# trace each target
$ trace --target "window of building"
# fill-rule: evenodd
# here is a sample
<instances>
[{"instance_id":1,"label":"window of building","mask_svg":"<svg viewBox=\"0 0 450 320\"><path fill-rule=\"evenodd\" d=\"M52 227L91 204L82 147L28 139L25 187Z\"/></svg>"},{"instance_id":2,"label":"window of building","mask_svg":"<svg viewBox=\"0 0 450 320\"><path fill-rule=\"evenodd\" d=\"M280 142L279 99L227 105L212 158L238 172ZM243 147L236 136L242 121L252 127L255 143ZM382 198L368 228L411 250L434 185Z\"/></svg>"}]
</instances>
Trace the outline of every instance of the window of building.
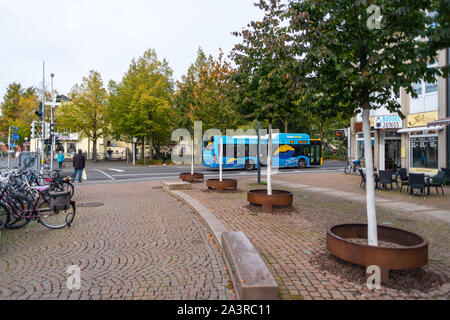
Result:
<instances>
[{"instance_id":1,"label":"window of building","mask_svg":"<svg viewBox=\"0 0 450 320\"><path fill-rule=\"evenodd\" d=\"M419 136L410 136L410 147L411 151L410 166L413 168L421 168L438 169L438 139L437 135L433 136L417 135Z\"/></svg>"},{"instance_id":2,"label":"window of building","mask_svg":"<svg viewBox=\"0 0 450 320\"><path fill-rule=\"evenodd\" d=\"M434 111L438 110L438 84L437 79L435 81L430 83L423 81L418 82L412 84L413 90L419 96L416 98L410 97L410 108L409 113L411 114L427 112ZM428 66L431 68L437 67L437 63Z\"/></svg>"}]
</instances>

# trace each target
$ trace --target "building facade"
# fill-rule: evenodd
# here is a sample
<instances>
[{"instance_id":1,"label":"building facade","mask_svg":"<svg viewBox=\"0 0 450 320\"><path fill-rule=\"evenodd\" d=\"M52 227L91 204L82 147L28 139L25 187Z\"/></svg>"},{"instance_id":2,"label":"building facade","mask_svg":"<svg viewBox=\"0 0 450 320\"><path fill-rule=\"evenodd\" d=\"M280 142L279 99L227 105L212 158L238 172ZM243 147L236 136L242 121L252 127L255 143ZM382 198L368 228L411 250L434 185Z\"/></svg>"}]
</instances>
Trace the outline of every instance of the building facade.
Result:
<instances>
[{"instance_id":1,"label":"building facade","mask_svg":"<svg viewBox=\"0 0 450 320\"><path fill-rule=\"evenodd\" d=\"M450 88L448 79L438 78L432 83L421 81L412 85L419 98L413 98L402 89L397 99L401 106L402 113L407 117L403 120L396 114L390 113L387 109L382 107L371 112L372 149L374 156L374 166L380 170L394 170L398 168L406 168L409 172L422 173L433 175L437 173L440 168L450 168L450 136L449 127L444 125L429 127L429 123L450 116L449 89ZM361 114L351 120L351 159L364 159L364 146ZM438 56L438 63L429 67L443 66L449 62L448 50L441 50Z\"/></svg>"}]
</instances>

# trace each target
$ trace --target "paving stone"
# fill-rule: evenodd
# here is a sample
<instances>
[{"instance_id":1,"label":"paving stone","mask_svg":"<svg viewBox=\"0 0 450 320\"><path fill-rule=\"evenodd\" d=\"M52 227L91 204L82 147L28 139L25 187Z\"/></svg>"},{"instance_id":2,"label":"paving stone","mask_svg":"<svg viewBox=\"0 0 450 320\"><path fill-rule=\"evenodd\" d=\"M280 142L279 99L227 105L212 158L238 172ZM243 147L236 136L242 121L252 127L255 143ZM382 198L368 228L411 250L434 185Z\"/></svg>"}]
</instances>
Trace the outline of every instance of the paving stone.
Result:
<instances>
[{"instance_id":1,"label":"paving stone","mask_svg":"<svg viewBox=\"0 0 450 320\"><path fill-rule=\"evenodd\" d=\"M184 203L157 187L159 183L138 183L99 185L89 185L76 188L75 199L78 203L85 203L102 201L104 206L92 208L79 207L72 227L59 230L50 230L37 223L31 224L29 232L24 229L2 231L0 250L0 272L2 299L41 299L45 298L60 299L128 299L132 298L147 299L167 298L182 295L178 281L185 281L183 292L192 299L202 299L198 292L229 298L227 286L230 278L220 251L216 244L210 241L210 233L202 218ZM66 287L67 277L66 268L73 264L81 266L81 289L77 291L69 291ZM206 284L196 287L197 282ZM214 286L205 286L210 281Z\"/></svg>"}]
</instances>

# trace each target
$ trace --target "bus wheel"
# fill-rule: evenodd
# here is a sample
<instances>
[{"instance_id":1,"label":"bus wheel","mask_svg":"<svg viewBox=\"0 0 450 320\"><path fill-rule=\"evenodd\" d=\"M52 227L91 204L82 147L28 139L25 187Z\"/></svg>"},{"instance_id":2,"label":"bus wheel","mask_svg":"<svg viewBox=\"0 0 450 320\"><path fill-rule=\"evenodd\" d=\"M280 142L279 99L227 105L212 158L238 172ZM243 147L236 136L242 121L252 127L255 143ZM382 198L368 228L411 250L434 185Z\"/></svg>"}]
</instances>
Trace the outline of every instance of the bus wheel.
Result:
<instances>
[{"instance_id":1,"label":"bus wheel","mask_svg":"<svg viewBox=\"0 0 450 320\"><path fill-rule=\"evenodd\" d=\"M298 162L298 168L300 168L301 169L306 168L307 164L305 159L300 159Z\"/></svg>"},{"instance_id":2,"label":"bus wheel","mask_svg":"<svg viewBox=\"0 0 450 320\"><path fill-rule=\"evenodd\" d=\"M250 171L254 170L255 166L254 163L251 162L247 160L245 164L245 170Z\"/></svg>"}]
</instances>

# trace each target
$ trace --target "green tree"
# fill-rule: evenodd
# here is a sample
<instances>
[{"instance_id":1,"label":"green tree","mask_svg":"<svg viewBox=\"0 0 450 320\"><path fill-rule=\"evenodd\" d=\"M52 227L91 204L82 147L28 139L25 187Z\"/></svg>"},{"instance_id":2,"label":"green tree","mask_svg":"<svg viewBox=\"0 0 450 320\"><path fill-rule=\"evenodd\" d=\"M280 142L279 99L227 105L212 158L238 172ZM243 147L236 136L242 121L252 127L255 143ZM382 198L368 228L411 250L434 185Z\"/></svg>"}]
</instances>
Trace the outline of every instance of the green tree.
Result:
<instances>
[{"instance_id":1,"label":"green tree","mask_svg":"<svg viewBox=\"0 0 450 320\"><path fill-rule=\"evenodd\" d=\"M2 133L2 140L7 143L8 131L9 126L21 127L18 133L20 137L18 144L23 144L26 138L30 139L31 131L31 122L35 120L34 111L38 105L38 98L35 87L23 88L20 83L11 83L8 87L0 106L1 112L0 132Z\"/></svg>"},{"instance_id":2,"label":"green tree","mask_svg":"<svg viewBox=\"0 0 450 320\"><path fill-rule=\"evenodd\" d=\"M85 137L93 142L93 158L95 162L97 158L97 143L98 139L108 134L109 130L109 125L107 109L107 91L104 86L100 73L94 70L91 70L88 77L83 77L81 84L76 84L72 89L70 94L72 102L63 105L56 113L56 117L58 125L61 129L69 130L80 133L80 137Z\"/></svg>"},{"instance_id":3,"label":"green tree","mask_svg":"<svg viewBox=\"0 0 450 320\"><path fill-rule=\"evenodd\" d=\"M120 83L110 82L109 84L110 98L109 113L111 121L111 127L115 135L131 137L137 137L143 140L147 137L151 150L170 141L171 130L174 125L174 111L172 107L173 89L172 72L166 60L159 61L156 52L150 48L137 60L133 59L127 72Z\"/></svg>"},{"instance_id":4,"label":"green tree","mask_svg":"<svg viewBox=\"0 0 450 320\"><path fill-rule=\"evenodd\" d=\"M427 67L436 60L436 49L428 44L427 39L439 26L433 25L433 18L426 12L432 12L435 8L436 1L431 0L423 1L408 0L402 1L381 0L373 1L355 1L341 0L331 1L298 0L290 2L289 14L292 30L295 34L294 46L299 60L301 75L307 82L307 86L311 90L304 90L312 100L317 100L317 111L330 117L338 115L352 115L362 111L365 146L371 146L369 111L383 105L393 112L400 112L400 106L396 101L392 93L398 93L401 87L416 97L411 85L423 78L427 81L432 81L440 73L438 69ZM370 148L365 148L365 155L367 186L367 211L369 231L369 245L377 245L377 229L375 203L373 169L373 156ZM378 5L383 18L380 27L371 23L375 17L370 5ZM332 104L324 103L324 99L332 99Z\"/></svg>"},{"instance_id":5,"label":"green tree","mask_svg":"<svg viewBox=\"0 0 450 320\"><path fill-rule=\"evenodd\" d=\"M290 73L295 62L290 43L292 39L284 19L284 14L287 6L278 0L261 0L254 5L264 11L263 21L253 21L242 32L233 32L234 35L242 38L242 43L237 44L233 49L231 56L237 66L237 70L234 74L234 80L238 84L235 94L237 100L239 111L249 119L268 120L269 124L269 141L267 187L268 195L272 194L270 171L271 169L272 145L271 136L273 119L279 119L283 120L286 132L288 128L288 120L295 117L297 109L295 103L296 99L294 91L290 89Z\"/></svg>"},{"instance_id":6,"label":"green tree","mask_svg":"<svg viewBox=\"0 0 450 320\"><path fill-rule=\"evenodd\" d=\"M178 89L176 97L176 106L180 113L182 119L181 123L186 128L192 129L194 121L202 121L204 130L213 129L218 129L225 133L226 129L235 129L244 122L238 115L237 109L233 97L233 93L235 90L235 82L233 82L232 75L234 71L229 62L225 60L221 51L216 61L210 55L208 58L200 48L198 52L198 56L195 63L190 66L187 75L182 77L182 82L178 84Z\"/></svg>"},{"instance_id":7,"label":"green tree","mask_svg":"<svg viewBox=\"0 0 450 320\"><path fill-rule=\"evenodd\" d=\"M286 132L290 118L295 118L297 108L295 104L296 98L290 87L290 74L296 58L292 55L290 43L292 38L284 21L284 13L287 7L278 0L262 0L254 5L263 10L265 14L262 21L251 22L245 30L233 33L236 37L241 37L243 42L234 47L231 56L238 67L237 71L234 75L234 79L238 84L236 95L239 105L240 112L248 118L261 120L268 119L270 124L275 118L283 121Z\"/></svg>"}]
</instances>

